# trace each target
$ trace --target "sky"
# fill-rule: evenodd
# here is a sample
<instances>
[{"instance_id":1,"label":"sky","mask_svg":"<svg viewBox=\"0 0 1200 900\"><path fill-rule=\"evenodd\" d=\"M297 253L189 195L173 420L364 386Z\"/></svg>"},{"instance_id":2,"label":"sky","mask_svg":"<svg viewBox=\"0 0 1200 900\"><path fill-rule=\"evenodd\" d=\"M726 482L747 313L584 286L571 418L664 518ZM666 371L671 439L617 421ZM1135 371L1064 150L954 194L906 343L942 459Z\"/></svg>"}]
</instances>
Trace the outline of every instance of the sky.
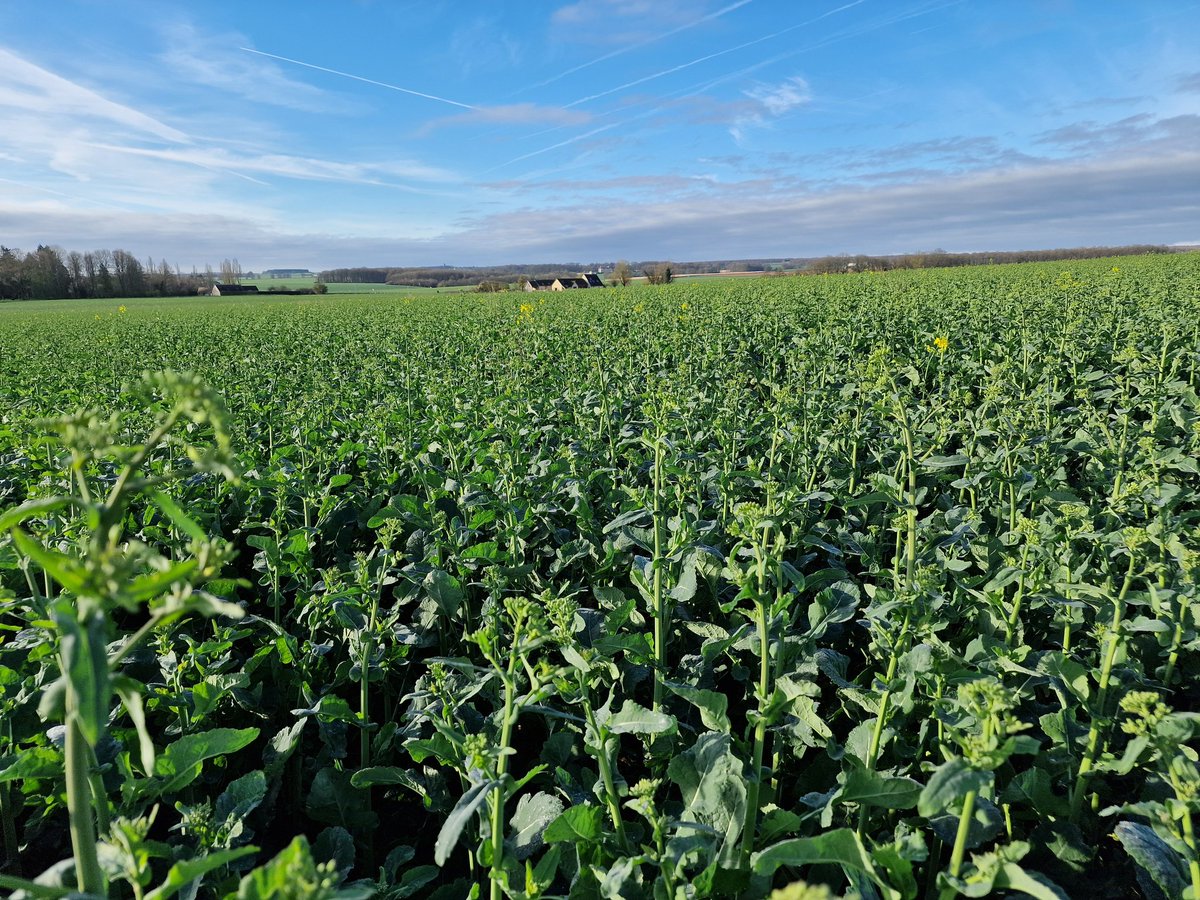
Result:
<instances>
[{"instance_id":1,"label":"sky","mask_svg":"<svg viewBox=\"0 0 1200 900\"><path fill-rule=\"evenodd\" d=\"M845 253L1002 250L1141 243L1200 243L1200 0L285 0L5 0L0 5L0 244L30 250L47 243L69 250L121 249L190 269L236 257L244 269L798 257Z\"/></svg>"}]
</instances>

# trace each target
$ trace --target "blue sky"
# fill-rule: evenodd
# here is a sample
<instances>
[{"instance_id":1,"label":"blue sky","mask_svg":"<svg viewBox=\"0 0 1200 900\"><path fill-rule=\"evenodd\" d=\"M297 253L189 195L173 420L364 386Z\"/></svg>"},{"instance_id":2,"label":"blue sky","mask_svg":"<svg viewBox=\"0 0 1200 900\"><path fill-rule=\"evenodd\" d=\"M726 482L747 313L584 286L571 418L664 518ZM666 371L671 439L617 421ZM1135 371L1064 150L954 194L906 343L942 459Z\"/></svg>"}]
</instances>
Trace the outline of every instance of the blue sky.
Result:
<instances>
[{"instance_id":1,"label":"blue sky","mask_svg":"<svg viewBox=\"0 0 1200 900\"><path fill-rule=\"evenodd\" d=\"M27 249L46 242L74 250L118 247L190 268L236 256L245 268L813 256L841 252L1012 249L1102 244L1200 242L1200 2L1185 0L768 0L210 0L6 0L0 7L0 243Z\"/></svg>"}]
</instances>

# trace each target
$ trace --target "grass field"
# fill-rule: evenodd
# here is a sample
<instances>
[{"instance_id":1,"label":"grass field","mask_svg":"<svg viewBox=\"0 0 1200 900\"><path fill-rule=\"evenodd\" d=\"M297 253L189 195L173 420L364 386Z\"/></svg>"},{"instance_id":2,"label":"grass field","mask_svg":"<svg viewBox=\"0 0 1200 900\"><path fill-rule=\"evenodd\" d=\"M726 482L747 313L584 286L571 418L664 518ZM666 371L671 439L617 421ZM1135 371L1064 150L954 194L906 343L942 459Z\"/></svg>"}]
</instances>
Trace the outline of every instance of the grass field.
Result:
<instances>
[{"instance_id":1,"label":"grass field","mask_svg":"<svg viewBox=\"0 0 1200 900\"><path fill-rule=\"evenodd\" d=\"M72 859L80 881L127 897L186 882L193 897L777 898L1177 897L1200 890L1197 848L1200 579L1200 255L837 276L718 279L553 295L369 295L0 304L0 812L5 888Z\"/></svg>"}]
</instances>

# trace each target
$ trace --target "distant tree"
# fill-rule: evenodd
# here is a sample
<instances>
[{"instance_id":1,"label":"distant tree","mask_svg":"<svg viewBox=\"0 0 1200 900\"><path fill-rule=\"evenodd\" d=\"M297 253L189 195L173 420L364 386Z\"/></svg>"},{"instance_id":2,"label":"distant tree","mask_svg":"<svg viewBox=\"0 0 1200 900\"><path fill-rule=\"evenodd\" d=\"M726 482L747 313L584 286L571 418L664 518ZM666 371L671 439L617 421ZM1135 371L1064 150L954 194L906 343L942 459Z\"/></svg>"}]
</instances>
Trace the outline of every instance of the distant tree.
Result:
<instances>
[{"instance_id":1,"label":"distant tree","mask_svg":"<svg viewBox=\"0 0 1200 900\"><path fill-rule=\"evenodd\" d=\"M486 280L479 283L477 291L481 293L496 293L506 291L509 286L504 282L493 280Z\"/></svg>"},{"instance_id":2,"label":"distant tree","mask_svg":"<svg viewBox=\"0 0 1200 900\"><path fill-rule=\"evenodd\" d=\"M325 294L329 291L327 285L322 279L317 279L314 283L312 289L314 294Z\"/></svg>"},{"instance_id":3,"label":"distant tree","mask_svg":"<svg viewBox=\"0 0 1200 900\"><path fill-rule=\"evenodd\" d=\"M631 281L633 276L631 267L628 261L622 260L617 262L612 272L611 279L613 282L626 287Z\"/></svg>"},{"instance_id":4,"label":"distant tree","mask_svg":"<svg viewBox=\"0 0 1200 900\"><path fill-rule=\"evenodd\" d=\"M235 284L239 282L242 276L242 270L240 264L236 258L232 259L228 259L223 260L220 268L221 274L221 282L228 284Z\"/></svg>"},{"instance_id":5,"label":"distant tree","mask_svg":"<svg viewBox=\"0 0 1200 900\"><path fill-rule=\"evenodd\" d=\"M673 278L672 268L670 263L659 263L649 269L644 269L643 272L649 284L661 285L670 283Z\"/></svg>"}]
</instances>

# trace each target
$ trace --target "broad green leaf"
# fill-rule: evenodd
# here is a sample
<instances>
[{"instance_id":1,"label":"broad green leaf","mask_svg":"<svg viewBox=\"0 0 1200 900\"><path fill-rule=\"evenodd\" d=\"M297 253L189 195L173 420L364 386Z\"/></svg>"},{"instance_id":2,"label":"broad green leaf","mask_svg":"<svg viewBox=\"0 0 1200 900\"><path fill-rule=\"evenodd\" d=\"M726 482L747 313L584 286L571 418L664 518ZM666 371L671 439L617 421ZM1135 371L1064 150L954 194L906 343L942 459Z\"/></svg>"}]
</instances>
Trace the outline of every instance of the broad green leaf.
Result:
<instances>
[{"instance_id":1,"label":"broad green leaf","mask_svg":"<svg viewBox=\"0 0 1200 900\"><path fill-rule=\"evenodd\" d=\"M15 780L53 778L62 776L63 770L63 755L57 748L46 746L26 748L0 757L0 784Z\"/></svg>"},{"instance_id":2,"label":"broad green leaf","mask_svg":"<svg viewBox=\"0 0 1200 900\"><path fill-rule=\"evenodd\" d=\"M598 841L605 832L604 814L598 806L580 804L567 808L552 822L547 826L543 834L543 839L545 843L574 842L589 844Z\"/></svg>"},{"instance_id":3,"label":"broad green leaf","mask_svg":"<svg viewBox=\"0 0 1200 900\"><path fill-rule=\"evenodd\" d=\"M1155 886L1165 898L1181 897L1189 884L1186 861L1148 826L1123 820L1115 828L1113 834L1138 867L1137 876L1144 892L1150 897Z\"/></svg>"},{"instance_id":4,"label":"broad green leaf","mask_svg":"<svg viewBox=\"0 0 1200 900\"><path fill-rule=\"evenodd\" d=\"M675 718L664 713L653 711L641 706L632 700L626 699L621 709L608 719L606 727L612 734L634 733L648 735L675 734L677 726Z\"/></svg>"},{"instance_id":5,"label":"broad green leaf","mask_svg":"<svg viewBox=\"0 0 1200 900\"><path fill-rule=\"evenodd\" d=\"M312 818L325 824L341 826L351 831L374 826L378 817L368 808L366 792L351 785L351 772L326 767L319 770L314 777L304 808Z\"/></svg>"},{"instance_id":6,"label":"broad green leaf","mask_svg":"<svg viewBox=\"0 0 1200 900\"><path fill-rule=\"evenodd\" d=\"M838 801L845 803L853 802L869 806L890 809L907 809L915 806L922 791L922 785L913 779L900 776L885 776L861 767L855 767L849 771Z\"/></svg>"},{"instance_id":7,"label":"broad green leaf","mask_svg":"<svg viewBox=\"0 0 1200 900\"><path fill-rule=\"evenodd\" d=\"M161 781L148 788L153 796L165 796L175 793L188 785L200 775L203 761L217 756L235 752L248 745L258 737L259 729L251 727L244 729L221 728L186 736L167 746L155 761L154 774Z\"/></svg>"},{"instance_id":8,"label":"broad green leaf","mask_svg":"<svg viewBox=\"0 0 1200 900\"><path fill-rule=\"evenodd\" d=\"M992 773L979 771L970 767L966 760L960 757L955 757L937 768L919 796L918 809L920 815L929 818L949 809L960 801L970 791L979 791L992 781Z\"/></svg>"},{"instance_id":9,"label":"broad green leaf","mask_svg":"<svg viewBox=\"0 0 1200 900\"><path fill-rule=\"evenodd\" d=\"M679 682L666 681L662 683L672 692L697 708L702 722L707 729L716 732L730 732L731 726L727 713L728 697L724 694L713 690L703 689Z\"/></svg>"},{"instance_id":10,"label":"broad green leaf","mask_svg":"<svg viewBox=\"0 0 1200 900\"><path fill-rule=\"evenodd\" d=\"M752 855L751 863L754 874L770 878L783 865L798 867L819 864L832 864L864 872L887 898L899 898L899 893L887 885L879 875L868 852L854 831L846 828L829 831L813 837L795 838L782 841Z\"/></svg>"},{"instance_id":11,"label":"broad green leaf","mask_svg":"<svg viewBox=\"0 0 1200 900\"><path fill-rule=\"evenodd\" d=\"M563 810L563 802L556 797L543 792L532 795L525 795L520 798L509 823L512 830L508 839L513 853L518 860L524 860L538 850L544 844L543 834L549 824L559 817Z\"/></svg>"},{"instance_id":12,"label":"broad green leaf","mask_svg":"<svg viewBox=\"0 0 1200 900\"><path fill-rule=\"evenodd\" d=\"M165 900L207 873L238 859L257 852L258 848L251 846L213 851L203 856L174 864L170 869L164 882L153 890L145 894L145 900Z\"/></svg>"},{"instance_id":13,"label":"broad green leaf","mask_svg":"<svg viewBox=\"0 0 1200 900\"><path fill-rule=\"evenodd\" d=\"M464 599L463 592L459 581L448 573L440 569L435 569L426 576L424 583L425 588L430 597L434 600L442 614L448 618L454 618Z\"/></svg>"}]
</instances>

